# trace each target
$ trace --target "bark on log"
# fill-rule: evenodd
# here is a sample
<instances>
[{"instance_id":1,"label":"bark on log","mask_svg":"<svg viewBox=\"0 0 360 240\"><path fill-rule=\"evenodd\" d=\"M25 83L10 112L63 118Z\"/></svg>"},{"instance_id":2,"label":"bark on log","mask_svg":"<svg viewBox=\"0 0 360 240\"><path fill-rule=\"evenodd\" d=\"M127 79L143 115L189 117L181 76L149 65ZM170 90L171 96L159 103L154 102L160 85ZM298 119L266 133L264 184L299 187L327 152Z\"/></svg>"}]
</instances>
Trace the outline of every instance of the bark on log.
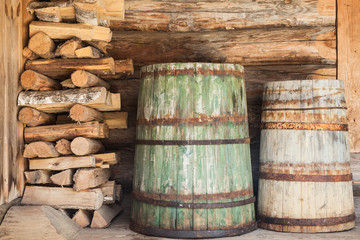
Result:
<instances>
[{"instance_id":1,"label":"bark on log","mask_svg":"<svg viewBox=\"0 0 360 240\"><path fill-rule=\"evenodd\" d=\"M56 6L52 7L49 7L37 9L35 11L37 18L43 21L50 22L62 22L62 18L60 10L60 8Z\"/></svg>"},{"instance_id":2,"label":"bark on log","mask_svg":"<svg viewBox=\"0 0 360 240\"><path fill-rule=\"evenodd\" d=\"M55 57L54 52L56 47L54 42L47 34L40 31L34 34L33 34L29 41L28 48L35 53L41 57L46 59L53 58Z\"/></svg>"},{"instance_id":3,"label":"bark on log","mask_svg":"<svg viewBox=\"0 0 360 240\"><path fill-rule=\"evenodd\" d=\"M108 169L94 168L91 168L87 169L78 169L75 174L73 178L74 182L75 182L73 188L76 192L82 190L96 187L108 181L110 176L110 170Z\"/></svg>"},{"instance_id":4,"label":"bark on log","mask_svg":"<svg viewBox=\"0 0 360 240\"><path fill-rule=\"evenodd\" d=\"M35 171L25 171L24 173L26 178L26 182L30 184L48 184L52 182L50 178L51 173L47 170L37 170Z\"/></svg>"},{"instance_id":5,"label":"bark on log","mask_svg":"<svg viewBox=\"0 0 360 240\"><path fill-rule=\"evenodd\" d=\"M103 123L95 122L87 122L89 123L84 123L80 125L78 124L73 124L55 125L32 127L28 127L24 129L24 139L27 143L35 141L55 141L59 140L63 138L68 139L73 139L80 136L82 137L95 138L104 138L108 137L109 131L107 125Z\"/></svg>"},{"instance_id":6,"label":"bark on log","mask_svg":"<svg viewBox=\"0 0 360 240\"><path fill-rule=\"evenodd\" d=\"M69 114L70 118L76 122L84 122L97 121L102 122L104 119L105 118L103 113L92 108L88 107L79 104L75 104L70 110Z\"/></svg>"},{"instance_id":7,"label":"bark on log","mask_svg":"<svg viewBox=\"0 0 360 240\"><path fill-rule=\"evenodd\" d=\"M55 56L59 56L63 58L76 58L76 54L75 51L83 47L82 41L78 38L73 38L66 41L62 44L58 46L55 52Z\"/></svg>"},{"instance_id":8,"label":"bark on log","mask_svg":"<svg viewBox=\"0 0 360 240\"><path fill-rule=\"evenodd\" d=\"M80 23L84 23L92 25L99 25L98 22L98 14L97 7L98 9L98 4L94 3L89 3L75 2L74 6L75 10L76 17L76 21Z\"/></svg>"},{"instance_id":9,"label":"bark on log","mask_svg":"<svg viewBox=\"0 0 360 240\"><path fill-rule=\"evenodd\" d=\"M21 78L21 86L26 90L57 90L62 88L58 81L56 81L43 75L32 70L27 70L22 73Z\"/></svg>"},{"instance_id":10,"label":"bark on log","mask_svg":"<svg viewBox=\"0 0 360 240\"><path fill-rule=\"evenodd\" d=\"M100 77L104 79L118 79L122 77L127 76L134 74L134 70L133 61L132 59L128 59L124 60L115 60L115 74L113 75L101 75Z\"/></svg>"},{"instance_id":11,"label":"bark on log","mask_svg":"<svg viewBox=\"0 0 360 240\"><path fill-rule=\"evenodd\" d=\"M38 142L33 142L29 144L26 145L25 148L23 155L26 158L44 158L57 157L60 155L55 148L54 144L50 142L36 141Z\"/></svg>"},{"instance_id":12,"label":"bark on log","mask_svg":"<svg viewBox=\"0 0 360 240\"><path fill-rule=\"evenodd\" d=\"M82 137L78 137L71 141L71 151L76 155L80 156L93 154L104 151L105 148L104 147L101 142L96 140Z\"/></svg>"},{"instance_id":13,"label":"bark on log","mask_svg":"<svg viewBox=\"0 0 360 240\"><path fill-rule=\"evenodd\" d=\"M55 123L56 117L56 115L42 112L32 108L28 107L23 107L19 112L18 116L18 120L24 124L31 127L48 124L52 124Z\"/></svg>"},{"instance_id":14,"label":"bark on log","mask_svg":"<svg viewBox=\"0 0 360 240\"><path fill-rule=\"evenodd\" d=\"M74 85L78 87L105 87L108 91L110 88L110 84L93 74L83 70L78 70L71 74L71 79Z\"/></svg>"},{"instance_id":15,"label":"bark on log","mask_svg":"<svg viewBox=\"0 0 360 240\"><path fill-rule=\"evenodd\" d=\"M55 148L57 151L58 152L62 155L69 155L73 154L70 147L71 141L70 141L66 139L61 139L56 142Z\"/></svg>"}]
</instances>

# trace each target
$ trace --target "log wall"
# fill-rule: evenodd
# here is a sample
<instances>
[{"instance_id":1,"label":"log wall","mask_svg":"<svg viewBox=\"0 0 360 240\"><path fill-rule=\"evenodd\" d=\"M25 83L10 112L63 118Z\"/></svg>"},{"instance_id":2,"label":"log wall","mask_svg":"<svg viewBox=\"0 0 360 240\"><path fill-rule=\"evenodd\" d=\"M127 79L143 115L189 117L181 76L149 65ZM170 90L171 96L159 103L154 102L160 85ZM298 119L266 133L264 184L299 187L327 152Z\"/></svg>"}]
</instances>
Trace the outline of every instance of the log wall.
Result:
<instances>
[{"instance_id":1,"label":"log wall","mask_svg":"<svg viewBox=\"0 0 360 240\"><path fill-rule=\"evenodd\" d=\"M115 59L133 58L135 69L147 64L170 62L219 62L238 63L245 66L245 75L247 94L253 169L255 180L254 186L257 186L257 173L259 161L260 118L263 84L268 81L285 80L316 79L336 79L336 0L285 0L251 1L244 0L220 1L208 0L204 1L156 0L145 1L127 0L125 4L125 21L112 21L111 26L114 33L109 52ZM114 130L110 132L110 137L105 143L108 147L121 150L122 155L120 165L114 169L113 176L119 181L125 183L125 187L131 185L131 172L127 171L131 169L134 154L137 96L139 81L139 76L137 72L132 78L111 82L111 91L120 92L122 97L122 110L129 112L129 130Z\"/></svg>"}]
</instances>

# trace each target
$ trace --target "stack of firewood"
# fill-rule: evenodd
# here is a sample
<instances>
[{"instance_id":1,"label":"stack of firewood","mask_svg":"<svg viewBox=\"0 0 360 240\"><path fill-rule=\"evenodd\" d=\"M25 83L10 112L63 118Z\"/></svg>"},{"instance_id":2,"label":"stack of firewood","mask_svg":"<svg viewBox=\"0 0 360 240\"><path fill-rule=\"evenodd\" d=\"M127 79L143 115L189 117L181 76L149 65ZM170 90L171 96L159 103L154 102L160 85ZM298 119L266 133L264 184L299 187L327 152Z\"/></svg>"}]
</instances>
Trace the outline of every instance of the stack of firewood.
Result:
<instances>
[{"instance_id":1,"label":"stack of firewood","mask_svg":"<svg viewBox=\"0 0 360 240\"><path fill-rule=\"evenodd\" d=\"M18 95L18 105L23 107L19 112L19 120L26 126L24 130L24 140L26 144L23 155L29 162L29 171L24 172L27 183L22 202L24 204L47 205L62 209L76 222L83 227L90 226L96 228L107 227L111 221L122 209L119 204L121 197L121 186L110 180L111 174L111 166L119 163L120 155L116 152L107 152L101 141L109 136L109 129L118 129L127 128L127 113L120 111L121 106L119 93L111 93L108 79L115 79L124 74L128 75L133 73L132 60L115 60L107 55L106 48L111 40L112 34L108 27L96 26L100 22L88 21L84 14L81 22L91 23L95 25L72 23L58 23L59 17L48 18L56 22L35 21L30 23L29 32L30 37L28 45L23 52L27 60L24 71L21 76L21 85L25 90ZM59 2L50 3L34 2L29 6L36 6L37 17L42 12L41 16L52 11L54 7L41 8L42 4L59 4ZM74 7L74 1L70 1L67 6ZM84 7L85 2L77 5Z\"/></svg>"}]
</instances>

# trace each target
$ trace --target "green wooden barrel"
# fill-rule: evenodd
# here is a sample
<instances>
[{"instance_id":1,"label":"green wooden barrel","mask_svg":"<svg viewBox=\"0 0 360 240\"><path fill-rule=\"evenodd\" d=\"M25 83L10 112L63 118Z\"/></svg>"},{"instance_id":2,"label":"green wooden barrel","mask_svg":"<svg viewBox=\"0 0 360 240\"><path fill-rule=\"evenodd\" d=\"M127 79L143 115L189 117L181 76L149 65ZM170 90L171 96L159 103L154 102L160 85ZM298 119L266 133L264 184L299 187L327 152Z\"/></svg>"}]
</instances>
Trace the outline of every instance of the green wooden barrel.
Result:
<instances>
[{"instance_id":1,"label":"green wooden barrel","mask_svg":"<svg viewBox=\"0 0 360 240\"><path fill-rule=\"evenodd\" d=\"M194 63L169 63L146 66L141 69L141 80L138 103L137 126L137 141L135 158L132 211L130 229L148 235L183 238L202 238L240 235L256 228L249 142L248 121L243 66L230 64Z\"/></svg>"}]
</instances>

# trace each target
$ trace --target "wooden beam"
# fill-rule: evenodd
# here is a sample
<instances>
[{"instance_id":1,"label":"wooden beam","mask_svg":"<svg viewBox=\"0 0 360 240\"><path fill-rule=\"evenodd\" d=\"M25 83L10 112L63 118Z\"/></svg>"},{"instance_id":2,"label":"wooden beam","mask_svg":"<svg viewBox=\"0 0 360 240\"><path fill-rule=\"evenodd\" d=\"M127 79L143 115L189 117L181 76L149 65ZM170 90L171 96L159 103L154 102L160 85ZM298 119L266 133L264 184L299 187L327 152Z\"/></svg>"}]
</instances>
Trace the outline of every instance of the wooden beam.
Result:
<instances>
[{"instance_id":1,"label":"wooden beam","mask_svg":"<svg viewBox=\"0 0 360 240\"><path fill-rule=\"evenodd\" d=\"M94 168L88 168L84 169L78 169L75 174L73 178L74 182L75 182L73 188L76 191L97 187L102 184L108 181L110 176L110 169Z\"/></svg>"},{"instance_id":2,"label":"wooden beam","mask_svg":"<svg viewBox=\"0 0 360 240\"><path fill-rule=\"evenodd\" d=\"M56 141L62 139L73 139L77 137L100 138L104 138L108 137L109 131L107 125L103 123L95 122L87 122L89 123L77 124L50 125L46 126L30 127L25 128L24 133L24 139L27 143L35 141Z\"/></svg>"},{"instance_id":3,"label":"wooden beam","mask_svg":"<svg viewBox=\"0 0 360 240\"><path fill-rule=\"evenodd\" d=\"M76 168L95 167L96 165L96 161L94 156L85 156L77 157L71 156L68 156L64 157L53 158L43 159L29 159L29 169L36 169L55 170L57 171Z\"/></svg>"},{"instance_id":4,"label":"wooden beam","mask_svg":"<svg viewBox=\"0 0 360 240\"><path fill-rule=\"evenodd\" d=\"M360 96L360 72L359 68L360 64L360 25L358 24L360 21L360 8L358 2L353 0L337 0L338 7L337 9L338 39L338 79L343 80L346 94L345 96L348 108L347 112L349 121L349 144L351 152L360 152L360 123L359 119L360 113L360 106L359 102Z\"/></svg>"},{"instance_id":5,"label":"wooden beam","mask_svg":"<svg viewBox=\"0 0 360 240\"><path fill-rule=\"evenodd\" d=\"M109 226L111 222L118 214L122 212L123 208L119 205L115 204L111 205L104 205L99 209L94 212L93 218L91 224L91 228L105 228Z\"/></svg>"},{"instance_id":6,"label":"wooden beam","mask_svg":"<svg viewBox=\"0 0 360 240\"><path fill-rule=\"evenodd\" d=\"M18 105L26 107L32 107L45 112L53 113L64 112L68 112L73 105L77 104L81 104L90 107L94 108L101 111L118 111L121 109L120 94L118 93L111 93L106 90L106 88L100 87L96 87L92 88L72 89L65 90L51 91L35 91L21 92L18 97Z\"/></svg>"},{"instance_id":7,"label":"wooden beam","mask_svg":"<svg viewBox=\"0 0 360 240\"><path fill-rule=\"evenodd\" d=\"M26 182L30 184L47 184L52 183L50 176L51 175L50 171L46 170L38 170L34 171L25 171L24 173L26 178Z\"/></svg>"},{"instance_id":8,"label":"wooden beam","mask_svg":"<svg viewBox=\"0 0 360 240\"><path fill-rule=\"evenodd\" d=\"M113 58L99 58L97 59L49 59L33 60L27 61L25 68L28 70L33 70L49 77L62 80L65 78L69 78L72 73L77 70L85 70L96 75L108 75L115 74L115 63Z\"/></svg>"},{"instance_id":9,"label":"wooden beam","mask_svg":"<svg viewBox=\"0 0 360 240\"><path fill-rule=\"evenodd\" d=\"M99 209L102 205L103 200L103 196L101 190L97 189L76 192L71 188L53 187L27 186L25 189L24 195L21 203L27 205L46 205L55 207L59 208L70 209L85 209L94 210Z\"/></svg>"},{"instance_id":10,"label":"wooden beam","mask_svg":"<svg viewBox=\"0 0 360 240\"><path fill-rule=\"evenodd\" d=\"M103 41L110 42L112 38L112 33L110 29L105 27L89 25L87 24L75 24L61 23L49 22L33 21L29 27L29 33L30 37L39 32L43 32L53 39L68 39L72 37L77 37L84 41Z\"/></svg>"}]
</instances>

